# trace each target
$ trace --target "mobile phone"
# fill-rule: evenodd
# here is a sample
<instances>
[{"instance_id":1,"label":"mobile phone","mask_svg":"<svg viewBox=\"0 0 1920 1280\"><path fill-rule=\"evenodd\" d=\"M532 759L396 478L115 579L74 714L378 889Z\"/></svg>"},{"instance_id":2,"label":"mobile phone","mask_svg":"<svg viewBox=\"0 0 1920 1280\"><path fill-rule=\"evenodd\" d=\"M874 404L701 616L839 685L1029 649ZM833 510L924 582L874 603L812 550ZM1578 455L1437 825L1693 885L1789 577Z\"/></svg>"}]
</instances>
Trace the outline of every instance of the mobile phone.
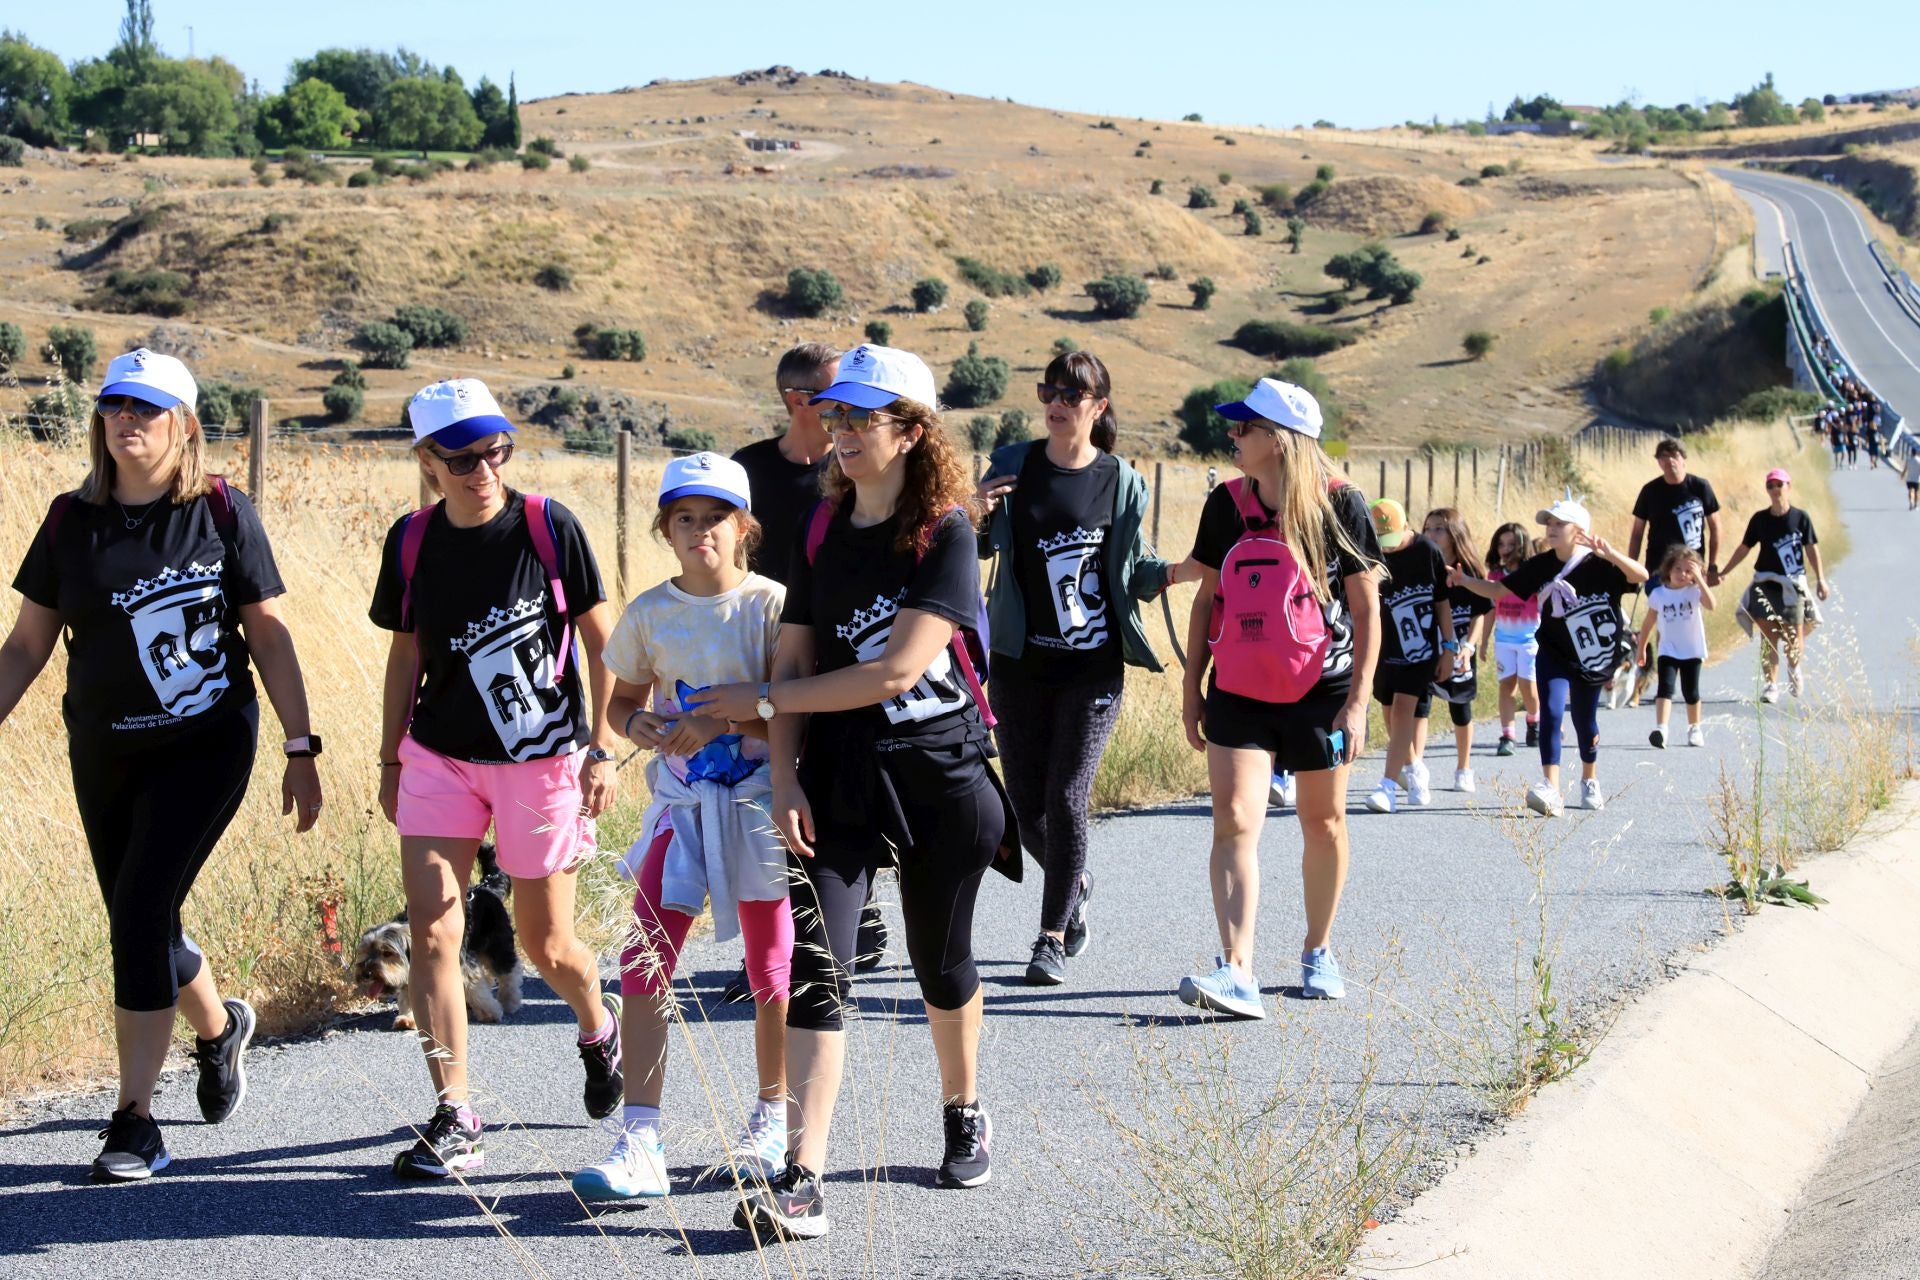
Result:
<instances>
[{"instance_id":1,"label":"mobile phone","mask_svg":"<svg viewBox=\"0 0 1920 1280\"><path fill-rule=\"evenodd\" d=\"M1328 741L1332 757L1336 764L1343 763L1345 759L1345 736L1343 731L1336 729L1330 733Z\"/></svg>"}]
</instances>

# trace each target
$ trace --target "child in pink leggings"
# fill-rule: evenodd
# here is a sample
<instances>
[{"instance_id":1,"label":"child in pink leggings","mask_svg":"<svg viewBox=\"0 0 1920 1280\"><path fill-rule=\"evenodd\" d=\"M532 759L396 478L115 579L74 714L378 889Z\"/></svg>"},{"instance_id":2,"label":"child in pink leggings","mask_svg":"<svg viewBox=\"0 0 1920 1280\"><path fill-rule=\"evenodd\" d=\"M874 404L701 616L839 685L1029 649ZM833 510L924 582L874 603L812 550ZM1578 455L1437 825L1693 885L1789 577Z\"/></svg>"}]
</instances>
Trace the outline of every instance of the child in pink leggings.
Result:
<instances>
[{"instance_id":1,"label":"child in pink leggings","mask_svg":"<svg viewBox=\"0 0 1920 1280\"><path fill-rule=\"evenodd\" d=\"M658 752L647 768L652 803L621 869L636 882L634 927L621 956L625 1098L622 1129L608 1158L573 1175L572 1187L583 1199L618 1200L668 1193L661 1115L665 1058L674 1004L670 983L691 923L710 901L717 941L742 933L756 1006L754 1046L759 1089L726 1162L743 1178L764 1177L786 1165L785 1030L794 931L788 900L786 852L768 814L771 791L765 718L739 724L684 713L688 698L713 684L767 681L785 588L747 570L748 554L758 537L744 468L714 453L676 459L666 467L654 529L674 550L681 572L631 602L608 642L604 661L616 680L608 714L631 742Z\"/></svg>"}]
</instances>

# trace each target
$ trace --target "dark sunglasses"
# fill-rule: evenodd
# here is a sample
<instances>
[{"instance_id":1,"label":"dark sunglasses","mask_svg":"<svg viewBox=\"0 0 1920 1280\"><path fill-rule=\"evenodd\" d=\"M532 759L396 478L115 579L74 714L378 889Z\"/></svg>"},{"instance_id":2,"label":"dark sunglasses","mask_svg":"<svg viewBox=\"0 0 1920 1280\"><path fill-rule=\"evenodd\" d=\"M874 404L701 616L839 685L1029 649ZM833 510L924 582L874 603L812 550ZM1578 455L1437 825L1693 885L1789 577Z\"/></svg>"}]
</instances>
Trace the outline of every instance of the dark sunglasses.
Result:
<instances>
[{"instance_id":1,"label":"dark sunglasses","mask_svg":"<svg viewBox=\"0 0 1920 1280\"><path fill-rule=\"evenodd\" d=\"M167 408L145 401L132 395L103 396L97 400L95 408L102 418L111 419L123 411L144 422L150 422L167 412Z\"/></svg>"},{"instance_id":2,"label":"dark sunglasses","mask_svg":"<svg viewBox=\"0 0 1920 1280\"><path fill-rule=\"evenodd\" d=\"M481 461L485 460L490 470L498 472L510 459L515 447L510 443L496 446L483 452L464 452L447 455L434 450L434 455L452 476L465 476L473 473Z\"/></svg>"},{"instance_id":3,"label":"dark sunglasses","mask_svg":"<svg viewBox=\"0 0 1920 1280\"><path fill-rule=\"evenodd\" d=\"M1784 487L1784 482L1778 481L1767 481L1764 486L1770 490Z\"/></svg>"},{"instance_id":4,"label":"dark sunglasses","mask_svg":"<svg viewBox=\"0 0 1920 1280\"><path fill-rule=\"evenodd\" d=\"M1238 438L1248 435L1257 430L1273 435L1277 435L1277 428L1270 424L1260 420L1228 420L1226 430L1230 437Z\"/></svg>"},{"instance_id":5,"label":"dark sunglasses","mask_svg":"<svg viewBox=\"0 0 1920 1280\"><path fill-rule=\"evenodd\" d=\"M1068 407L1076 407L1085 401L1096 398L1095 393L1076 387L1059 387L1044 383L1040 383L1035 385L1040 404L1050 405L1058 401Z\"/></svg>"},{"instance_id":6,"label":"dark sunglasses","mask_svg":"<svg viewBox=\"0 0 1920 1280\"><path fill-rule=\"evenodd\" d=\"M825 410L820 414L821 423L830 433L845 430L863 434L872 431L883 421L903 421L899 416L881 411L842 407Z\"/></svg>"}]
</instances>

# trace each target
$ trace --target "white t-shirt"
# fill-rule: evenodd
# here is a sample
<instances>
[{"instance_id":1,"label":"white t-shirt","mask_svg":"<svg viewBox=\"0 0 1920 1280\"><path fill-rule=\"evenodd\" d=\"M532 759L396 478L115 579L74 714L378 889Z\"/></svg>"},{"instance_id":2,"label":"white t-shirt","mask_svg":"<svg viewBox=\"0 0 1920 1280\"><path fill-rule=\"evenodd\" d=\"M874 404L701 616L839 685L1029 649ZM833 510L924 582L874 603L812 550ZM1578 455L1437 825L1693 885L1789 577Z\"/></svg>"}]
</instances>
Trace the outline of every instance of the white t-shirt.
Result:
<instances>
[{"instance_id":1,"label":"white t-shirt","mask_svg":"<svg viewBox=\"0 0 1920 1280\"><path fill-rule=\"evenodd\" d=\"M604 655L606 666L616 677L634 684L651 684L651 710L670 719L683 712L683 696L719 684L767 681L778 635L786 588L772 579L750 573L740 586L716 596L691 596L666 581L642 593L629 604L612 633ZM767 744L760 739L728 734L714 740L693 759L666 757L667 766L680 780L687 780L690 762L696 775L723 778L768 758Z\"/></svg>"},{"instance_id":2,"label":"white t-shirt","mask_svg":"<svg viewBox=\"0 0 1920 1280\"><path fill-rule=\"evenodd\" d=\"M1692 585L1676 589L1663 584L1653 587L1648 593L1649 606L1659 611L1658 625L1660 656L1677 660L1704 659L1707 655L1707 640L1699 587Z\"/></svg>"}]
</instances>

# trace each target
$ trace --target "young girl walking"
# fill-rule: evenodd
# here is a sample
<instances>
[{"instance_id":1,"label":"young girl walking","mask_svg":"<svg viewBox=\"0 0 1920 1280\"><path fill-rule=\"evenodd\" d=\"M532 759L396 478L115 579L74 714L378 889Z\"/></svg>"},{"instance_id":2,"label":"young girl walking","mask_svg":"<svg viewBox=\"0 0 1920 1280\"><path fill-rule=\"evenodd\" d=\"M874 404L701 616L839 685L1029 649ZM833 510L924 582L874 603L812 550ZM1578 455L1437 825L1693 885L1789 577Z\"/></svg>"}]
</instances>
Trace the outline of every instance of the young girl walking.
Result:
<instances>
[{"instance_id":1,"label":"young girl walking","mask_svg":"<svg viewBox=\"0 0 1920 1280\"><path fill-rule=\"evenodd\" d=\"M1494 621L1490 637L1482 637L1479 660L1484 664L1492 657L1497 675L1501 732L1495 755L1507 757L1515 753L1516 732L1515 713L1519 706L1525 707L1525 746L1537 747L1539 706L1536 682L1537 634L1541 612L1534 598L1506 595L1494 600ZM1519 568L1531 553L1526 529L1517 522L1508 522L1496 530L1487 553L1485 577L1497 583Z\"/></svg>"},{"instance_id":2,"label":"young girl walking","mask_svg":"<svg viewBox=\"0 0 1920 1280\"><path fill-rule=\"evenodd\" d=\"M1687 705L1688 746L1704 746L1704 733L1701 721L1699 675L1708 651L1704 613L1715 608L1715 598L1706 580L1705 568L1699 554L1682 545L1673 545L1662 559L1648 594L1648 609L1637 638L1637 661L1643 669L1651 664L1651 633L1657 625L1659 645L1656 726L1648 736L1653 747L1665 749L1669 718L1677 679Z\"/></svg>"},{"instance_id":3,"label":"young girl walking","mask_svg":"<svg viewBox=\"0 0 1920 1280\"><path fill-rule=\"evenodd\" d=\"M654 531L670 544L681 572L635 598L614 629L604 659L615 680L608 715L630 742L657 752L647 768L651 804L621 869L636 882L634 931L621 955L624 1106L622 1126L608 1158L573 1175L572 1188L585 1200L665 1195L669 1189L662 1140L661 1100L672 1006L671 980L693 920L711 900L716 941L744 935L749 984L757 1007L754 1038L758 1091L727 1161L743 1179L764 1178L784 1167L787 1142L784 1051L793 934L784 847L765 817L772 795L765 719L736 723L688 714L685 699L715 684L768 679L786 592L780 584L746 568L761 531L750 511L750 481L742 464L707 451L671 461L664 470Z\"/></svg>"},{"instance_id":4,"label":"young girl walking","mask_svg":"<svg viewBox=\"0 0 1920 1280\"><path fill-rule=\"evenodd\" d=\"M1457 646L1452 655L1453 665L1447 678L1435 683L1435 692L1445 701L1454 731L1456 750L1455 791L1475 793L1476 783L1470 759L1473 739L1473 710L1478 691L1474 657L1488 630L1488 616L1495 608L1490 601L1460 586L1448 588L1448 605ZM1423 523L1423 536L1437 547L1448 569L1457 567L1476 578L1485 576L1483 565L1472 546L1472 536L1464 517L1457 509L1447 507L1430 510Z\"/></svg>"},{"instance_id":5,"label":"young girl walking","mask_svg":"<svg viewBox=\"0 0 1920 1280\"><path fill-rule=\"evenodd\" d=\"M1447 565L1438 547L1409 527L1406 512L1397 500L1379 499L1370 508L1376 541L1384 554L1385 578L1379 589L1383 637L1373 683L1374 698L1382 707L1388 735L1382 781L1365 801L1369 811L1395 813L1403 793L1408 804L1421 807L1431 803L1428 770L1423 760L1433 688L1452 674L1459 645L1448 606Z\"/></svg>"}]
</instances>

